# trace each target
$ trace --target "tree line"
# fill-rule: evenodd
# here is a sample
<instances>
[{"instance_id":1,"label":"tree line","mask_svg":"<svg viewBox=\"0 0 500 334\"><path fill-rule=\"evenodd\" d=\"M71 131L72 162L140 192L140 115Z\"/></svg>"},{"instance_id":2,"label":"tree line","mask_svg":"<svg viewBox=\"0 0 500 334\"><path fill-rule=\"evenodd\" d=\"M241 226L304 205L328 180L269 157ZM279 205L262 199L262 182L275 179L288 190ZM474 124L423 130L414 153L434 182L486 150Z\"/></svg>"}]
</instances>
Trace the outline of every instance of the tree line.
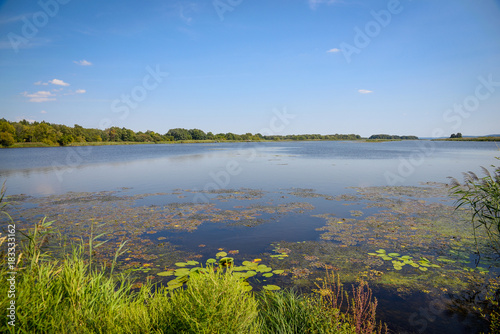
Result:
<instances>
[{"instance_id":1,"label":"tree line","mask_svg":"<svg viewBox=\"0 0 500 334\"><path fill-rule=\"evenodd\" d=\"M377 134L369 137L369 139L375 139L394 140L417 140L420 139L416 136L401 136L395 135L381 134Z\"/></svg>"},{"instance_id":2,"label":"tree line","mask_svg":"<svg viewBox=\"0 0 500 334\"><path fill-rule=\"evenodd\" d=\"M293 135L267 135L247 133L246 134L222 133L215 134L198 129L190 129L178 128L170 129L167 133L163 134L157 133L153 131L137 132L127 128L111 127L104 130L88 128L85 128L77 124L72 127L64 125L48 123L44 121L40 122L31 122L24 120L17 122L11 122L4 119L0 119L0 145L6 147L14 145L16 143L41 143L52 146L65 146L72 143L93 142L149 142L154 143L165 142L198 140L229 141L251 141L274 140L355 140L362 139L360 135L352 134L339 134L325 135L315 134Z\"/></svg>"}]
</instances>

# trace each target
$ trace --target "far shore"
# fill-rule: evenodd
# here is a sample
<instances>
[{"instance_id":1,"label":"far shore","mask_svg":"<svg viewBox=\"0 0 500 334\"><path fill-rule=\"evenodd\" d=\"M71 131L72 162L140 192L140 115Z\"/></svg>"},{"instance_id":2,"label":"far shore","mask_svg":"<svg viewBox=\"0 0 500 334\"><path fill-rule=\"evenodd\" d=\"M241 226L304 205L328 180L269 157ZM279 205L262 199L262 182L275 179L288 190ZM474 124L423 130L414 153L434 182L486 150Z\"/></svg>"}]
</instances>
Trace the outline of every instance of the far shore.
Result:
<instances>
[{"instance_id":1,"label":"far shore","mask_svg":"<svg viewBox=\"0 0 500 334\"><path fill-rule=\"evenodd\" d=\"M372 139L362 138L355 140L327 140L323 139L297 140L259 140L261 141L253 140L249 141L235 140L225 140L221 141L211 140L188 140L170 141L148 142L132 142L128 141L114 142L74 142L65 146L57 145L51 145L41 142L32 142L16 143L8 147L0 147L1 148L23 148L38 147L36 148L45 147L68 147L91 146L125 145L134 145L157 144L191 144L200 143L204 144L211 143L250 143L283 142L326 141L363 142L367 142L376 143L392 141L403 141L400 139ZM500 138L496 139L500 141Z\"/></svg>"}]
</instances>

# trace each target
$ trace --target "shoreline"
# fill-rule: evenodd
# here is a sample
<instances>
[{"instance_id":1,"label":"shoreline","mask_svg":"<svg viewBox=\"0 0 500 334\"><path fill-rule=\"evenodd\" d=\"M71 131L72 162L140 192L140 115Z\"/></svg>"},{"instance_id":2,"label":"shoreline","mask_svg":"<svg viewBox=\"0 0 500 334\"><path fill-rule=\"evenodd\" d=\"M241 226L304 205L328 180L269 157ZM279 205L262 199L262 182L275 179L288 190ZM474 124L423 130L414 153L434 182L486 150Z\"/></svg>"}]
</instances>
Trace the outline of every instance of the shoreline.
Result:
<instances>
[{"instance_id":1,"label":"shoreline","mask_svg":"<svg viewBox=\"0 0 500 334\"><path fill-rule=\"evenodd\" d=\"M172 141L150 142L83 142L73 143L66 145L50 145L40 142L35 142L15 143L14 145L6 147L0 147L0 149L23 148L38 148L61 147L70 147L93 146L104 146L127 145L137 145L170 144L187 144L230 143L254 143L289 142L318 142L323 141L350 142L375 143L397 141L406 141L401 139L373 139L361 138L363 139L351 140L327 140L321 139L299 140L260 140L258 141L254 140L250 141L236 140L226 140L222 141L206 140L188 140ZM425 139L416 139L419 140L427 140ZM498 141L500 141L499 137Z\"/></svg>"}]
</instances>

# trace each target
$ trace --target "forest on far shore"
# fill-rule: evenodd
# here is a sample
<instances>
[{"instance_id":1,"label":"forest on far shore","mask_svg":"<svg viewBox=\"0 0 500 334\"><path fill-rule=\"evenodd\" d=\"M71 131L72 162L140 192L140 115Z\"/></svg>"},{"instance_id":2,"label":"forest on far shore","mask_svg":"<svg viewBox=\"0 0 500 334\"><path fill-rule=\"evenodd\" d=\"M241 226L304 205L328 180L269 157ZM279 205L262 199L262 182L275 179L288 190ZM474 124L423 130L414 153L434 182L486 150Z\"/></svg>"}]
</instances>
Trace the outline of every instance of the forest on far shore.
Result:
<instances>
[{"instance_id":1,"label":"forest on far shore","mask_svg":"<svg viewBox=\"0 0 500 334\"><path fill-rule=\"evenodd\" d=\"M49 146L65 146L74 143L113 143L126 142L149 143L192 141L261 141L270 140L274 141L281 140L356 140L367 139L355 134L333 134L329 135L313 134L289 135L268 135L247 133L243 134L225 133L219 133L215 134L198 129L173 128L164 134L157 133L153 131L137 132L127 128L111 127L104 130L88 128L75 124L73 127L45 122L31 122L24 120L17 122L11 122L0 118L0 146L8 147L20 143L42 143ZM415 136L394 136L381 134L372 136L368 139L379 140L419 139Z\"/></svg>"}]
</instances>

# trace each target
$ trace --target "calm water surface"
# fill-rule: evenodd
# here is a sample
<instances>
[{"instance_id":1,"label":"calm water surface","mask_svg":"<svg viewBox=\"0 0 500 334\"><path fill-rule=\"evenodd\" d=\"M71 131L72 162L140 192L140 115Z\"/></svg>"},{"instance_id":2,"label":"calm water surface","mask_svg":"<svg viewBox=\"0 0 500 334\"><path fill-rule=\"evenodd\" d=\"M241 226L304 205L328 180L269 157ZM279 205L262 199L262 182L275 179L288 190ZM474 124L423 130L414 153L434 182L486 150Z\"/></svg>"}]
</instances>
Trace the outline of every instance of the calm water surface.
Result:
<instances>
[{"instance_id":1,"label":"calm water surface","mask_svg":"<svg viewBox=\"0 0 500 334\"><path fill-rule=\"evenodd\" d=\"M462 172L470 170L480 172L479 166L488 166L496 162L494 157L500 155L496 143L465 142L401 141L376 143L340 142L229 143L197 144L75 147L3 149L0 153L0 178L7 180L8 194L48 195L64 193L70 191L92 191L112 190L124 187L133 188L136 193L169 191L175 188L187 189L250 188L269 190L294 187L315 189L328 194L336 194L343 192L345 187L383 185L416 185L426 181L446 182L448 176L460 178Z\"/></svg>"}]
</instances>

